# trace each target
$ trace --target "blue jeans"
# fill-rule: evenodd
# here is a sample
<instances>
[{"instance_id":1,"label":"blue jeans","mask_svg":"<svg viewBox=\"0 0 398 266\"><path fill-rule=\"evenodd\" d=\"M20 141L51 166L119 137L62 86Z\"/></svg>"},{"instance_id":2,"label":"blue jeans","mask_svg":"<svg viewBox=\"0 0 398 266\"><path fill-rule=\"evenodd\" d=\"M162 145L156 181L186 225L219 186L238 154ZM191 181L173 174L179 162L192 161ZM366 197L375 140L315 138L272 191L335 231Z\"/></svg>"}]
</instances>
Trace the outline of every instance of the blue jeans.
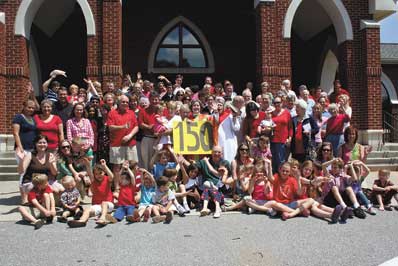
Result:
<instances>
[{"instance_id":1,"label":"blue jeans","mask_svg":"<svg viewBox=\"0 0 398 266\"><path fill-rule=\"evenodd\" d=\"M271 142L272 163L272 167L273 173L277 173L280 165L281 163L285 162L285 144L283 143L275 143Z\"/></svg>"},{"instance_id":2,"label":"blue jeans","mask_svg":"<svg viewBox=\"0 0 398 266\"><path fill-rule=\"evenodd\" d=\"M344 142L344 138L343 134L331 134L333 135L328 135L325 140L326 142L330 142L332 145L333 151L333 155L334 157L338 157L338 150L339 146L343 144Z\"/></svg>"},{"instance_id":3,"label":"blue jeans","mask_svg":"<svg viewBox=\"0 0 398 266\"><path fill-rule=\"evenodd\" d=\"M356 194L356 198L357 198L360 204L364 205L368 208L371 207L371 204L369 200L363 192L364 191L358 191Z\"/></svg>"},{"instance_id":4,"label":"blue jeans","mask_svg":"<svg viewBox=\"0 0 398 266\"><path fill-rule=\"evenodd\" d=\"M119 221L124 220L122 219L126 216L132 215L135 209L135 206L133 205L128 205L126 206L119 206L116 210L114 214L114 217Z\"/></svg>"}]
</instances>

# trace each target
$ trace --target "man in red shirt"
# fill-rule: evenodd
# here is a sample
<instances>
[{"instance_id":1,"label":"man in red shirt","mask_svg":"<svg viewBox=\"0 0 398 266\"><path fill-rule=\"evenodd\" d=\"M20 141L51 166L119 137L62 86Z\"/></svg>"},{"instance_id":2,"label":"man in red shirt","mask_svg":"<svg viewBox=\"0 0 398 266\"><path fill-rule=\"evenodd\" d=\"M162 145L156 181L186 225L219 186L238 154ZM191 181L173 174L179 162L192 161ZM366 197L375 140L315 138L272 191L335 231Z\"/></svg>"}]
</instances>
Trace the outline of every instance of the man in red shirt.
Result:
<instances>
[{"instance_id":1,"label":"man in red shirt","mask_svg":"<svg viewBox=\"0 0 398 266\"><path fill-rule=\"evenodd\" d=\"M119 187L119 175L122 163L126 160L133 160L138 161L135 136L138 131L138 125L134 111L129 109L129 98L122 94L119 101L118 108L110 111L107 118L107 123L109 127L110 134L110 161L113 165L112 169L115 176L114 181L116 191Z\"/></svg>"},{"instance_id":2,"label":"man in red shirt","mask_svg":"<svg viewBox=\"0 0 398 266\"><path fill-rule=\"evenodd\" d=\"M338 97L343 94L350 96L349 92L347 90L343 89L339 80L335 80L334 83L334 87L333 94L332 92L329 96L329 99L331 103L338 103Z\"/></svg>"},{"instance_id":3,"label":"man in red shirt","mask_svg":"<svg viewBox=\"0 0 398 266\"><path fill-rule=\"evenodd\" d=\"M150 161L154 153L154 149L153 148L157 141L157 136L155 136L153 128L155 123L155 114L156 106L159 104L160 100L159 94L155 91L151 91L149 95L149 99L150 103L149 107L140 111L138 118L139 126L141 130L143 137L141 143L141 154L142 162L140 162L142 167L146 169L151 169L150 165Z\"/></svg>"},{"instance_id":4,"label":"man in red shirt","mask_svg":"<svg viewBox=\"0 0 398 266\"><path fill-rule=\"evenodd\" d=\"M280 167L278 172L274 176L270 175L270 180L273 184L273 190L274 200L285 205L290 208L295 210L289 213L285 212L282 213L282 219L288 219L294 217L300 213L304 216L309 216L310 212L309 209L313 206L314 200L310 198L298 200L298 196L302 193L300 178L300 172L295 173L291 173L291 167L288 162L284 162ZM293 174L297 177L296 178L290 175Z\"/></svg>"}]
</instances>

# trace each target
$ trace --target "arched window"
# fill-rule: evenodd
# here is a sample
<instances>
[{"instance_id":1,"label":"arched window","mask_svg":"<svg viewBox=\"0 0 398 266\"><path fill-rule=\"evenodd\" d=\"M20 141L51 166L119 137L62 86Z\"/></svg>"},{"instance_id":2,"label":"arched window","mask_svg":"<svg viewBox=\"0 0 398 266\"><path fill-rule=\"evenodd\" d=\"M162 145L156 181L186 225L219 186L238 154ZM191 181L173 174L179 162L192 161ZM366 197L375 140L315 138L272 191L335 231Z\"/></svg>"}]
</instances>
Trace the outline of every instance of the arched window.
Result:
<instances>
[{"instance_id":1,"label":"arched window","mask_svg":"<svg viewBox=\"0 0 398 266\"><path fill-rule=\"evenodd\" d=\"M156 38L152 46L150 53L148 65L148 73L210 73L214 72L214 61L212 53L206 39L201 31L191 22L185 18L180 16L174 19L163 28Z\"/></svg>"}]
</instances>

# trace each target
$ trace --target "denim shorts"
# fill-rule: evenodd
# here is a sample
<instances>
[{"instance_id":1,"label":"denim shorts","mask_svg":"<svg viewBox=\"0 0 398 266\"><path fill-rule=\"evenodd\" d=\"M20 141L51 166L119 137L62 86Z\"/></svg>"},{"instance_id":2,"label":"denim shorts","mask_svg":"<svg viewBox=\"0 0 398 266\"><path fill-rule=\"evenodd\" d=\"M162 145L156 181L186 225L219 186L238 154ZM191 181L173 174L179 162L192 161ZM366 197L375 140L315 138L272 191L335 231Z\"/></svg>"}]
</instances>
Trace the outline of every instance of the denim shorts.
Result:
<instances>
[{"instance_id":1,"label":"denim shorts","mask_svg":"<svg viewBox=\"0 0 398 266\"><path fill-rule=\"evenodd\" d=\"M296 201L292 201L294 202L287 203L285 204L284 202L284 205L292 209L296 209L298 206L298 202Z\"/></svg>"}]
</instances>

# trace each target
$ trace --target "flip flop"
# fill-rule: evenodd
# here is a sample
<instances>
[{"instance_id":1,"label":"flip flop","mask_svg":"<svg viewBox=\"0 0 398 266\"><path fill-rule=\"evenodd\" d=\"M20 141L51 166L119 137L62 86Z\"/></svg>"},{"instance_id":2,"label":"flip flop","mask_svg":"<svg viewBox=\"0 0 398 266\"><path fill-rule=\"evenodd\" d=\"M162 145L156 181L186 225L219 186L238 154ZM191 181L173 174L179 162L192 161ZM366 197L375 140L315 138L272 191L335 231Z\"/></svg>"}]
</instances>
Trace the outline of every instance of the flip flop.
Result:
<instances>
[{"instance_id":1,"label":"flip flop","mask_svg":"<svg viewBox=\"0 0 398 266\"><path fill-rule=\"evenodd\" d=\"M98 225L103 226L107 225L107 221L100 219L98 219L95 223Z\"/></svg>"}]
</instances>

